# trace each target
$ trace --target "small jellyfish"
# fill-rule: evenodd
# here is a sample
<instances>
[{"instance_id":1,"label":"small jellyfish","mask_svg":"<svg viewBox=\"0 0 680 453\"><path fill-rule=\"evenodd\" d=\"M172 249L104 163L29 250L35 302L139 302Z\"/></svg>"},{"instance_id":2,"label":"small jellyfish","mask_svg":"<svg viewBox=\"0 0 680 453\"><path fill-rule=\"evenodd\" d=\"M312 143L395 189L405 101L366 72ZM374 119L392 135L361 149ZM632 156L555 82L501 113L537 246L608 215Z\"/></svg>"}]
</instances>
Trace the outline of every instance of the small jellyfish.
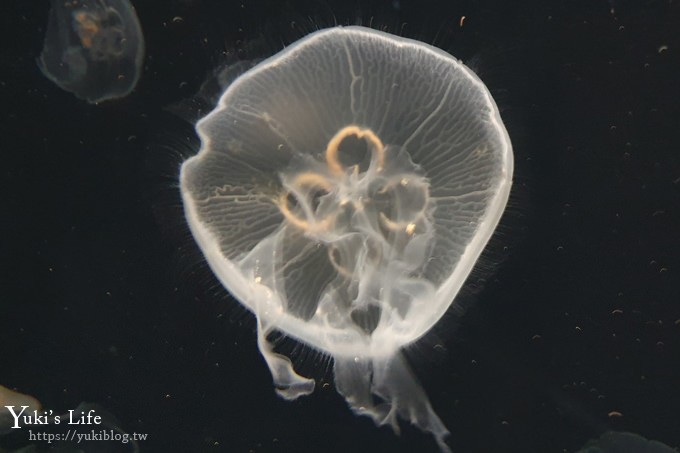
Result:
<instances>
[{"instance_id":1,"label":"small jellyfish","mask_svg":"<svg viewBox=\"0 0 680 453\"><path fill-rule=\"evenodd\" d=\"M216 109L196 124L202 145L198 154L183 163L179 178L187 222L209 265L224 286L257 317L259 348L271 371L278 395L290 400L314 391L314 380L296 374L290 359L276 351L267 336L279 332L333 357L335 386L355 413L371 417L379 425L389 425L399 433L399 417L433 434L442 451L449 451L444 439L448 433L400 351L426 334L448 309L499 222L510 192L513 164L511 143L494 101L482 81L467 67L447 53L420 42L361 27L337 27L313 33L241 75L225 90Z\"/></svg>"},{"instance_id":2,"label":"small jellyfish","mask_svg":"<svg viewBox=\"0 0 680 453\"><path fill-rule=\"evenodd\" d=\"M49 444L55 446L49 451L113 451L120 452L129 451L135 453L139 451L139 445L134 435L129 434L122 430L120 421L106 409L98 404L82 402L74 409L62 414L50 409L43 410L40 402L34 397L16 392L0 385L0 437L16 430L30 429L38 425L53 439ZM35 436L27 436L28 445L23 448L14 451L40 451L34 444L36 440ZM91 436L93 425L99 429L98 433L104 431L110 435L106 438ZM72 450L73 438L78 439L78 450ZM89 415L97 418L93 423L83 418ZM42 421L37 423L36 417L40 417ZM0 452L6 451L0 448Z\"/></svg>"},{"instance_id":3,"label":"small jellyfish","mask_svg":"<svg viewBox=\"0 0 680 453\"><path fill-rule=\"evenodd\" d=\"M126 96L133 90L140 76L144 54L144 40L139 21L133 7L128 0L52 0L43 50L38 60L38 64L43 74L61 88L90 103L94 103Z\"/></svg>"},{"instance_id":4,"label":"small jellyfish","mask_svg":"<svg viewBox=\"0 0 680 453\"><path fill-rule=\"evenodd\" d=\"M0 435L6 434L12 431L12 426L15 426L15 420L10 409L16 409L15 414L21 412L22 408L28 413L33 413L33 411L41 411L42 406L38 400L32 396L19 393L0 385Z\"/></svg>"},{"instance_id":5,"label":"small jellyfish","mask_svg":"<svg viewBox=\"0 0 680 453\"><path fill-rule=\"evenodd\" d=\"M588 441L577 453L675 453L676 450L665 444L659 441L649 440L643 437L638 434L627 432L607 431L600 436L600 438Z\"/></svg>"}]
</instances>

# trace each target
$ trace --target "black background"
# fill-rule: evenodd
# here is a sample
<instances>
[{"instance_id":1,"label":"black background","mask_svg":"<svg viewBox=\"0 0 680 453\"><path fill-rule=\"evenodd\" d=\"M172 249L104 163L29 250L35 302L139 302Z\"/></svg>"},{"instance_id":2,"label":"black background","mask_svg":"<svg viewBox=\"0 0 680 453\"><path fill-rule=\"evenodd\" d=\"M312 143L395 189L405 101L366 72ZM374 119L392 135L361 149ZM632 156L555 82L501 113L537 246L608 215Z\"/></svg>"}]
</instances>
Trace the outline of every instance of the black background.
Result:
<instances>
[{"instance_id":1,"label":"black background","mask_svg":"<svg viewBox=\"0 0 680 453\"><path fill-rule=\"evenodd\" d=\"M276 398L268 371L256 348L253 318L231 298L211 274L185 226L176 181L180 163L199 146L191 126L169 111L195 116L201 113L189 100L215 66L270 55L314 29L339 24L361 24L431 43L464 60L482 77L496 99L514 145L517 177L505 217L457 303L467 309L447 315L428 337L406 352L437 412L451 431L449 442L455 452L574 451L607 429L631 431L680 449L680 4L671 0L479 1L302 1L138 0L134 2L146 37L147 55L140 83L128 98L95 106L78 100L43 77L34 61L41 51L49 5L43 1L4 0L1 5L0 127L2 139L0 186L0 384L34 396L49 408L64 412L84 401L96 402L114 413L128 432L150 433L141 451L319 452L437 451L433 439L405 425L401 437L352 414L334 388L328 362L303 351L301 370L319 379L315 394L291 403ZM15 435L0 442L5 448L20 445L26 438ZM185 99L184 108L167 108Z\"/></svg>"}]
</instances>

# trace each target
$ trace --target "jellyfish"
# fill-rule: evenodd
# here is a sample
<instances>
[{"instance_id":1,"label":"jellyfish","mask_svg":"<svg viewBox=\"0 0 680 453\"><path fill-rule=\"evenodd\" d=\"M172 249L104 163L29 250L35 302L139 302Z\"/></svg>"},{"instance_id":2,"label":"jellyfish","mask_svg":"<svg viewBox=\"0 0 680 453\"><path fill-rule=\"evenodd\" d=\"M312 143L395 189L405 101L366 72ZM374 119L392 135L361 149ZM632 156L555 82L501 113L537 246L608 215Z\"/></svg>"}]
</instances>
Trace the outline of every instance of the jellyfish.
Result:
<instances>
[{"instance_id":1,"label":"jellyfish","mask_svg":"<svg viewBox=\"0 0 680 453\"><path fill-rule=\"evenodd\" d=\"M128 0L52 0L43 50L38 60L38 65L43 74L61 88L90 103L94 103L126 96L133 90L140 76L144 54L144 40L139 21L133 7Z\"/></svg>"},{"instance_id":2,"label":"jellyfish","mask_svg":"<svg viewBox=\"0 0 680 453\"><path fill-rule=\"evenodd\" d=\"M17 407L18 408L17 412L21 411L21 407L25 407L26 412L31 413L34 411L41 411L42 407L39 401L35 398L29 395L22 394L0 385L0 435L6 434L11 432L11 428L14 424L14 418L9 410L10 407Z\"/></svg>"},{"instance_id":3,"label":"jellyfish","mask_svg":"<svg viewBox=\"0 0 680 453\"><path fill-rule=\"evenodd\" d=\"M51 450L63 452L68 451L129 451L135 453L139 451L138 437L123 430L120 421L104 407L94 403L81 402L76 408L64 413L60 413L50 409L44 410L41 404L35 397L17 392L0 385L0 437L18 430L24 430L39 427L43 433L41 441L47 440ZM20 449L12 451L38 451L35 442L35 436L26 436L27 445ZM90 423L79 417L91 414L97 417L95 423ZM79 448L75 450L71 447L76 439ZM96 434L92 428L97 427ZM4 452L1 447L0 452Z\"/></svg>"},{"instance_id":4,"label":"jellyfish","mask_svg":"<svg viewBox=\"0 0 680 453\"><path fill-rule=\"evenodd\" d=\"M635 433L611 431L607 431L601 435L598 439L589 440L577 453L674 453L676 450L665 444L659 441L653 440L649 440Z\"/></svg>"},{"instance_id":5,"label":"jellyfish","mask_svg":"<svg viewBox=\"0 0 680 453\"><path fill-rule=\"evenodd\" d=\"M230 293L257 317L258 346L271 372L277 394L289 401L314 392L315 380L297 374L291 361L269 342L273 333L284 334L332 358L335 387L356 414L368 416L377 424L391 426L399 434L399 418L433 434L442 451L449 451L444 439L449 434L408 365L402 350L424 336L449 308L496 227L507 203L513 171L512 145L495 103L485 85L471 70L450 55L427 44L362 27L336 27L312 33L241 75L225 90L216 108L196 124L201 143L200 151L181 165L180 186L187 222L212 271Z\"/></svg>"}]
</instances>

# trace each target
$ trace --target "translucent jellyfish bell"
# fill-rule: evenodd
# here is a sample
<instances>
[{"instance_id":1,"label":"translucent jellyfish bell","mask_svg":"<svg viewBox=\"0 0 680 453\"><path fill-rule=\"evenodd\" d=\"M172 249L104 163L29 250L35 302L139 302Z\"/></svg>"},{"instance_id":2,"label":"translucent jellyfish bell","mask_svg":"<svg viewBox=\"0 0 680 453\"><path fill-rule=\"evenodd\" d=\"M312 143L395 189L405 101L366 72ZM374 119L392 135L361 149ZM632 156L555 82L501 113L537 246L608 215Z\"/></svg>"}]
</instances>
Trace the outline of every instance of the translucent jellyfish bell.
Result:
<instances>
[{"instance_id":1,"label":"translucent jellyfish bell","mask_svg":"<svg viewBox=\"0 0 680 453\"><path fill-rule=\"evenodd\" d=\"M508 200L513 169L511 143L489 91L473 72L447 53L422 43L361 27L339 27L313 33L239 77L224 93L216 109L198 123L197 130L203 144L198 154L182 164L181 189L188 223L211 268L228 290L258 318L259 345L280 395L290 400L313 391L314 381L296 374L288 357L275 353L266 336L277 330L333 357L336 387L354 411L398 430L397 416L433 433L442 449L448 449L443 440L448 433L402 357L400 349L422 337L446 312L493 232Z\"/></svg>"},{"instance_id":2,"label":"translucent jellyfish bell","mask_svg":"<svg viewBox=\"0 0 680 453\"><path fill-rule=\"evenodd\" d=\"M16 425L16 421L12 414L19 414L23 409L26 414L32 414L34 410L40 412L42 408L41 403L34 397L16 392L4 386L0 385L0 436L12 432L12 427Z\"/></svg>"},{"instance_id":3,"label":"translucent jellyfish bell","mask_svg":"<svg viewBox=\"0 0 680 453\"><path fill-rule=\"evenodd\" d=\"M39 67L43 74L61 88L88 102L95 103L127 96L135 87L141 72L144 53L144 40L140 24L133 6L128 0L52 0L43 50L38 60Z\"/></svg>"}]
</instances>

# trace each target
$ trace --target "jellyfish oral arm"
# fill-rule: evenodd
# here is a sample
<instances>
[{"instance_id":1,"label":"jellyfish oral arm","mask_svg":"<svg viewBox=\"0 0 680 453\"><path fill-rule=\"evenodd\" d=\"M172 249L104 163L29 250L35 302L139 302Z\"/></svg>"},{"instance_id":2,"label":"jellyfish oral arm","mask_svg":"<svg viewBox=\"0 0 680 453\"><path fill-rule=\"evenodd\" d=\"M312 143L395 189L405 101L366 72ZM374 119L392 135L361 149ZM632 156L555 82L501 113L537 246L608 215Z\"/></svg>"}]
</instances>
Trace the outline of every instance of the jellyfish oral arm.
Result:
<instances>
[{"instance_id":1,"label":"jellyfish oral arm","mask_svg":"<svg viewBox=\"0 0 680 453\"><path fill-rule=\"evenodd\" d=\"M351 409L358 415L369 416L378 426L389 425L395 433L400 434L398 418L408 421L422 430L432 433L441 451L447 453L451 451L444 440L450 433L434 411L427 396L406 363L401 353L380 359L348 358L335 360L334 369L334 377L338 391L346 400ZM375 396L379 397L381 403L375 404Z\"/></svg>"}]
</instances>

